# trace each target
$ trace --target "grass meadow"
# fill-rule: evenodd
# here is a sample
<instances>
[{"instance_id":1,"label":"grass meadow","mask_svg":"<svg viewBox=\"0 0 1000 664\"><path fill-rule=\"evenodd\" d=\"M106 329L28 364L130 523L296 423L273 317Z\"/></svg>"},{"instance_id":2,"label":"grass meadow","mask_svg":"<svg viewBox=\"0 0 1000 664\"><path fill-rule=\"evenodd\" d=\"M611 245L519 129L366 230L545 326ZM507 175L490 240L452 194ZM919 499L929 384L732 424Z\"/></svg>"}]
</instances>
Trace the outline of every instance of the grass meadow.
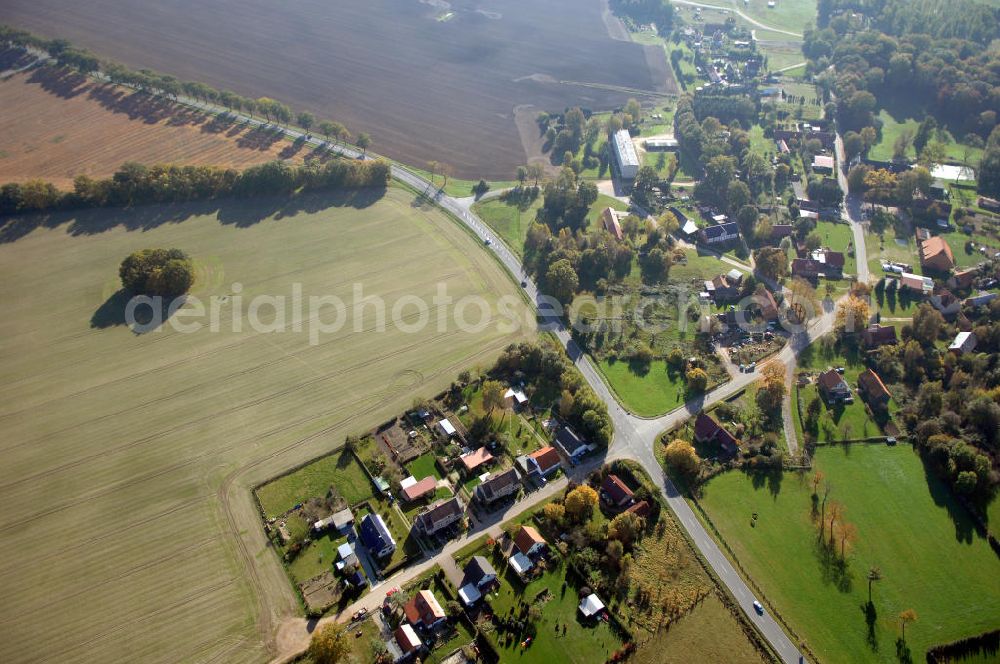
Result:
<instances>
[{"instance_id":1,"label":"grass meadow","mask_svg":"<svg viewBox=\"0 0 1000 664\"><path fill-rule=\"evenodd\" d=\"M847 565L842 565L818 541L809 476L790 472L764 477L729 471L709 481L703 488L702 505L751 578L761 587L765 596L822 661L897 661L898 613L913 608L919 619L906 628L906 644L913 662L924 660L927 648L1000 627L1000 562L942 483L928 472L910 446L851 445L818 447L813 468L823 472L831 488L827 505L837 502L844 507L844 519L856 526L856 539L846 545ZM880 567L882 579L872 584L873 612L867 611L868 593L867 573L872 566Z\"/></svg>"},{"instance_id":2,"label":"grass meadow","mask_svg":"<svg viewBox=\"0 0 1000 664\"><path fill-rule=\"evenodd\" d=\"M300 610L287 577L264 535L250 487L332 449L353 435L410 406L414 394L434 394L470 365L488 363L519 335L499 334L493 325L478 333L460 332L452 325L407 334L391 326L374 334L374 307L362 312L358 333L350 323L311 346L307 332L257 333L247 325L183 334L169 325L138 335L121 323L123 300L117 295L119 262L132 251L148 247L179 247L193 256L199 277L191 292L200 297L229 295L222 312L245 311L253 295L291 295L294 282L307 294L332 294L350 301L354 283L390 302L406 293L431 298L441 282L455 298L481 294L491 301L517 290L508 275L478 245L478 241L434 209L416 206L412 193L392 187L381 197L331 195L63 213L33 223L9 219L0 231L0 275L6 312L0 324L0 445L0 497L4 505L0 543L0 582L5 590L0 612L7 662L128 659L146 662L203 661L265 662L274 655L266 648L281 621ZM297 496L275 496L272 509L279 509ZM242 303L233 298L234 282L242 284ZM262 306L260 319L270 322L272 312Z\"/></svg>"}]
</instances>

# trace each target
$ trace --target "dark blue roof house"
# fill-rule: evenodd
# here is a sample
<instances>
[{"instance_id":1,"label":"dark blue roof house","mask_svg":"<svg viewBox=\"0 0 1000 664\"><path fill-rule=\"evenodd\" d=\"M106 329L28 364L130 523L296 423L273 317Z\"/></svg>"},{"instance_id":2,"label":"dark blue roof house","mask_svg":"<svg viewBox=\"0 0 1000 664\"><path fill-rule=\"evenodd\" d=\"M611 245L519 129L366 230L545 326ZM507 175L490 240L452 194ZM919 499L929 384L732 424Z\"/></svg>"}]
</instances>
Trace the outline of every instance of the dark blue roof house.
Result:
<instances>
[{"instance_id":1,"label":"dark blue roof house","mask_svg":"<svg viewBox=\"0 0 1000 664\"><path fill-rule=\"evenodd\" d=\"M360 527L360 539L373 555L380 558L392 555L396 548L396 544L393 538L381 516L376 513L369 513L362 519Z\"/></svg>"}]
</instances>

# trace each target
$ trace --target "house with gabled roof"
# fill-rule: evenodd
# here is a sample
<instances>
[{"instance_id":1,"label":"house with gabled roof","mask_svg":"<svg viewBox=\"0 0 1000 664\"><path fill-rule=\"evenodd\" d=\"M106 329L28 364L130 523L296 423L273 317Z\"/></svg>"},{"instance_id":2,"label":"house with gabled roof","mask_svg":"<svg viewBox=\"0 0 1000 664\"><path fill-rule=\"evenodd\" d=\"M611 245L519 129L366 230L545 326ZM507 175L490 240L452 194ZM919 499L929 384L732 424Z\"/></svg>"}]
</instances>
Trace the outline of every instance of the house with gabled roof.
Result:
<instances>
[{"instance_id":1,"label":"house with gabled roof","mask_svg":"<svg viewBox=\"0 0 1000 664\"><path fill-rule=\"evenodd\" d=\"M517 551L526 556L532 556L541 553L547 545L545 540L533 526L522 525L516 533L513 539L514 545Z\"/></svg>"},{"instance_id":2,"label":"house with gabled roof","mask_svg":"<svg viewBox=\"0 0 1000 664\"><path fill-rule=\"evenodd\" d=\"M519 474L516 469L512 467L489 478L473 489L473 498L483 504L489 504L506 497L517 493L521 486Z\"/></svg>"},{"instance_id":3,"label":"house with gabled roof","mask_svg":"<svg viewBox=\"0 0 1000 664\"><path fill-rule=\"evenodd\" d=\"M897 343L897 339L896 328L892 326L882 326L879 324L875 323L870 325L862 331L862 339L865 347L871 349L884 345L888 345Z\"/></svg>"},{"instance_id":4,"label":"house with gabled roof","mask_svg":"<svg viewBox=\"0 0 1000 664\"><path fill-rule=\"evenodd\" d=\"M401 652L402 658L408 658L421 649L423 644L411 625L403 622L393 633L394 638Z\"/></svg>"},{"instance_id":5,"label":"house with gabled roof","mask_svg":"<svg viewBox=\"0 0 1000 664\"><path fill-rule=\"evenodd\" d=\"M702 411L695 420L694 435L695 442L703 444L712 444L717 445L721 452L720 457L734 457L738 451L738 440L712 417Z\"/></svg>"},{"instance_id":6,"label":"house with gabled roof","mask_svg":"<svg viewBox=\"0 0 1000 664\"><path fill-rule=\"evenodd\" d=\"M400 484L402 497L405 502L413 502L435 492L437 485L436 477L428 476L417 482L412 476L403 480Z\"/></svg>"},{"instance_id":7,"label":"house with gabled roof","mask_svg":"<svg viewBox=\"0 0 1000 664\"><path fill-rule=\"evenodd\" d=\"M921 242L920 249L920 253L921 263L925 269L934 270L940 272L946 272L951 270L955 265L954 257L950 247L943 237L939 236L934 236Z\"/></svg>"},{"instance_id":8,"label":"house with gabled roof","mask_svg":"<svg viewBox=\"0 0 1000 664\"><path fill-rule=\"evenodd\" d=\"M457 522L464 516L465 507L458 495L451 498L438 500L416 516L412 527L420 534L432 535Z\"/></svg>"},{"instance_id":9,"label":"house with gabled roof","mask_svg":"<svg viewBox=\"0 0 1000 664\"><path fill-rule=\"evenodd\" d=\"M631 502L633 498L633 492L617 475L608 473L604 479L601 486L601 493L607 503L616 507L623 507Z\"/></svg>"},{"instance_id":10,"label":"house with gabled roof","mask_svg":"<svg viewBox=\"0 0 1000 664\"><path fill-rule=\"evenodd\" d=\"M444 622L447 616L437 599L431 590L420 590L404 605L403 611L408 623L413 626L421 626L428 629L432 629Z\"/></svg>"},{"instance_id":11,"label":"house with gabled roof","mask_svg":"<svg viewBox=\"0 0 1000 664\"><path fill-rule=\"evenodd\" d=\"M467 474L472 473L482 466L487 465L493 462L494 457L485 446L463 454L459 458L463 468Z\"/></svg>"},{"instance_id":12,"label":"house with gabled roof","mask_svg":"<svg viewBox=\"0 0 1000 664\"><path fill-rule=\"evenodd\" d=\"M559 430L556 436L555 441L556 446L570 459L578 459L588 452L589 446L570 426L563 426Z\"/></svg>"},{"instance_id":13,"label":"house with gabled roof","mask_svg":"<svg viewBox=\"0 0 1000 664\"><path fill-rule=\"evenodd\" d=\"M820 374L817 378L817 386L820 392L828 403L838 402L845 400L851 396L850 389L843 376L833 369L830 369Z\"/></svg>"},{"instance_id":14,"label":"house with gabled roof","mask_svg":"<svg viewBox=\"0 0 1000 664\"><path fill-rule=\"evenodd\" d=\"M359 533L361 541L375 557L380 558L392 555L396 548L396 544L388 528L380 515L374 512L365 515L361 522Z\"/></svg>"},{"instance_id":15,"label":"house with gabled roof","mask_svg":"<svg viewBox=\"0 0 1000 664\"><path fill-rule=\"evenodd\" d=\"M557 450L552 446L547 446L525 456L519 457L518 461L524 469L527 475L543 478L554 472L561 467L561 459Z\"/></svg>"},{"instance_id":16,"label":"house with gabled roof","mask_svg":"<svg viewBox=\"0 0 1000 664\"><path fill-rule=\"evenodd\" d=\"M869 405L874 406L883 407L888 403L891 398L891 394L881 379L876 372L869 368L858 376L858 382L859 392Z\"/></svg>"}]
</instances>

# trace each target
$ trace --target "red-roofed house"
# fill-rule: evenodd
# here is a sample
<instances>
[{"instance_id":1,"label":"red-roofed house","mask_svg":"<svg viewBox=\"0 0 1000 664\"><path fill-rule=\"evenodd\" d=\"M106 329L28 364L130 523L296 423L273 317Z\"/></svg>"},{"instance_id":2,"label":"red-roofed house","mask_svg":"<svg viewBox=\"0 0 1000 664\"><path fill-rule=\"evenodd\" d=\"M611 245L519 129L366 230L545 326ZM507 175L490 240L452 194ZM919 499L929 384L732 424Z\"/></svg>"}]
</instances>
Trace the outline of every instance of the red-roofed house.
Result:
<instances>
[{"instance_id":1,"label":"red-roofed house","mask_svg":"<svg viewBox=\"0 0 1000 664\"><path fill-rule=\"evenodd\" d=\"M459 457L466 472L470 473L474 471L482 465L491 463L494 459L492 455L484 446L473 451L463 454Z\"/></svg>"},{"instance_id":2,"label":"red-roofed house","mask_svg":"<svg viewBox=\"0 0 1000 664\"><path fill-rule=\"evenodd\" d=\"M921 262L924 268L944 272L951 270L955 265L954 257L951 249L947 242L940 236L935 236L923 241L920 246L920 254Z\"/></svg>"},{"instance_id":3,"label":"red-roofed house","mask_svg":"<svg viewBox=\"0 0 1000 664\"><path fill-rule=\"evenodd\" d=\"M637 516L645 518L651 513L651 506L647 501L643 500L630 506L626 511L637 515Z\"/></svg>"},{"instance_id":4,"label":"red-roofed house","mask_svg":"<svg viewBox=\"0 0 1000 664\"><path fill-rule=\"evenodd\" d=\"M699 443L713 443L718 445L722 452L721 456L734 456L738 450L738 440L726 430L712 417L703 412L698 415L695 422L694 435L695 441Z\"/></svg>"},{"instance_id":5,"label":"red-roofed house","mask_svg":"<svg viewBox=\"0 0 1000 664\"><path fill-rule=\"evenodd\" d=\"M879 376L870 368L859 375L858 380L859 392L871 406L876 407L876 406L883 407L891 398L891 394L888 390Z\"/></svg>"},{"instance_id":6,"label":"red-roofed house","mask_svg":"<svg viewBox=\"0 0 1000 664\"><path fill-rule=\"evenodd\" d=\"M541 552L547 544L546 542L534 527L522 525L514 537L514 544L517 550L526 556L530 556Z\"/></svg>"},{"instance_id":7,"label":"red-roofed house","mask_svg":"<svg viewBox=\"0 0 1000 664\"><path fill-rule=\"evenodd\" d=\"M618 217L617 211L610 207L607 207L602 213L602 219L605 230L612 235L620 242L623 238L623 234Z\"/></svg>"},{"instance_id":8,"label":"red-roofed house","mask_svg":"<svg viewBox=\"0 0 1000 664\"><path fill-rule=\"evenodd\" d=\"M949 280L948 285L952 288L962 290L969 288L972 286L978 273L978 268L973 267L955 272Z\"/></svg>"},{"instance_id":9,"label":"red-roofed house","mask_svg":"<svg viewBox=\"0 0 1000 664\"><path fill-rule=\"evenodd\" d=\"M528 455L528 458L536 469L536 472L542 476L546 476L557 469L561 466L561 459L556 449L552 446L547 446Z\"/></svg>"},{"instance_id":10,"label":"red-roofed house","mask_svg":"<svg viewBox=\"0 0 1000 664\"><path fill-rule=\"evenodd\" d=\"M428 628L432 628L443 622L446 618L446 614L431 590L420 590L411 600L404 605L403 610L408 623L412 625L422 625Z\"/></svg>"},{"instance_id":11,"label":"red-roofed house","mask_svg":"<svg viewBox=\"0 0 1000 664\"><path fill-rule=\"evenodd\" d=\"M850 397L850 389L848 385L841 375L836 370L831 369L820 374L817 379L817 384L820 391L828 402L845 400Z\"/></svg>"},{"instance_id":12,"label":"red-roofed house","mask_svg":"<svg viewBox=\"0 0 1000 664\"><path fill-rule=\"evenodd\" d=\"M607 502L614 506L621 507L627 504L632 500L633 492L619 477L613 474L608 474L604 479L601 486L601 492L605 495Z\"/></svg>"},{"instance_id":13,"label":"red-roofed house","mask_svg":"<svg viewBox=\"0 0 1000 664\"><path fill-rule=\"evenodd\" d=\"M429 476L402 489L402 495L404 500L408 502L413 502L427 495L435 492L437 484L436 477Z\"/></svg>"}]
</instances>

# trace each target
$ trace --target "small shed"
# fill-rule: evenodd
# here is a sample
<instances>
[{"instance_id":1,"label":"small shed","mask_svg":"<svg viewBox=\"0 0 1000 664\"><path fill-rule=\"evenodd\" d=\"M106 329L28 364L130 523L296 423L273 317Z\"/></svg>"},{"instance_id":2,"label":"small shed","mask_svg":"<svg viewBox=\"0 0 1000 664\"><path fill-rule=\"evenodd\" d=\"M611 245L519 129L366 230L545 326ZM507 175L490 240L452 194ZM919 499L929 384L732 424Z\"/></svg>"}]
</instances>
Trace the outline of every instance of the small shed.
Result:
<instances>
[{"instance_id":1,"label":"small shed","mask_svg":"<svg viewBox=\"0 0 1000 664\"><path fill-rule=\"evenodd\" d=\"M457 435L457 431L453 424L446 418L444 418L437 423L437 428L446 438L451 438Z\"/></svg>"},{"instance_id":2,"label":"small shed","mask_svg":"<svg viewBox=\"0 0 1000 664\"><path fill-rule=\"evenodd\" d=\"M588 618L595 616L605 610L605 606L604 604L597 595L592 593L583 599L579 605L579 609L584 616Z\"/></svg>"}]
</instances>

